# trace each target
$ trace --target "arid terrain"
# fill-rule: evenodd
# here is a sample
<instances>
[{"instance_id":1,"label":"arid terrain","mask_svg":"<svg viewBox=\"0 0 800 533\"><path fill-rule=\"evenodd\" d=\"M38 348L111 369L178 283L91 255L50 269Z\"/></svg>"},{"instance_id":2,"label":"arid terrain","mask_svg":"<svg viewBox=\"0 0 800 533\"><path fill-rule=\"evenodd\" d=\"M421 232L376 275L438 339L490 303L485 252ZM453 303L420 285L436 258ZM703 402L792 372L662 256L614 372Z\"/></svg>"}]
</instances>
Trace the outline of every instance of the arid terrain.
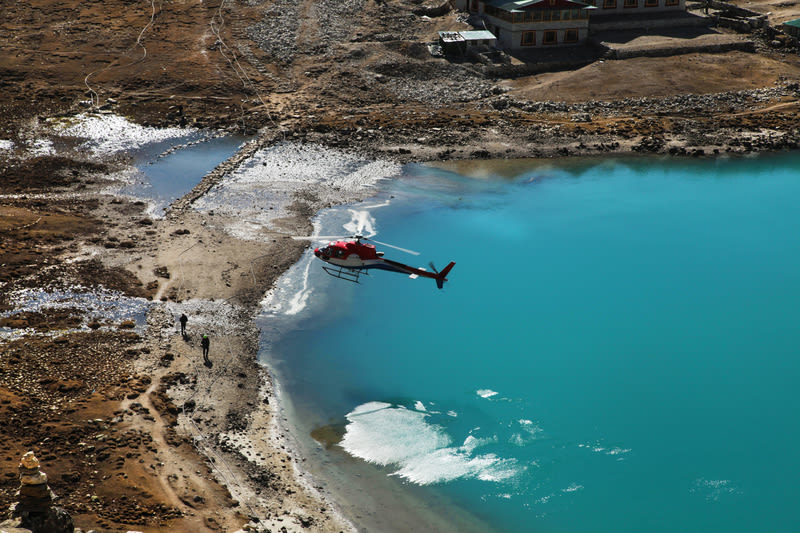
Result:
<instances>
[{"instance_id":1,"label":"arid terrain","mask_svg":"<svg viewBox=\"0 0 800 533\"><path fill-rule=\"evenodd\" d=\"M255 359L258 336L251 319L263 295L307 246L288 237L310 231L309 217L326 205L351 199L315 189L295 198L266 245L234 239L221 230L226 220L197 212L190 205L225 174L210 176L162 218L148 217L144 204L107 193L105 177L127 163L124 157L102 161L90 156L37 155L34 149L49 119L90 111L121 114L143 125L207 127L259 136L259 147L284 140L317 143L379 158L406 161L646 152L693 156L796 148L800 142L800 60L796 44L765 31L738 37L754 40L754 50L592 61L581 67L513 78L486 76L476 64L433 57L427 47L440 30L467 29L463 14L424 15L424 2L407 0L365 1L127 1L30 0L4 3L0 23L0 139L13 145L0 151L0 328L23 333L0 341L0 519L16 496L19 458L30 449L36 453L59 501L81 529L100 531L234 531L245 526L274 531L338 531L352 528L313 486L296 473L297 463L273 420L274 398ZM110 290L154 302L145 327L130 320L87 320L85 308L16 313L9 295L27 289L55 290L77 285ZM214 311L190 308L193 300L218 303L231 316L212 346L213 369L203 368L195 321ZM776 24L800 16L800 3L748 2L746 8L767 14ZM183 304L190 315L187 338L180 338L174 313ZM662 38L651 34L640 45L646 47Z\"/></svg>"}]
</instances>

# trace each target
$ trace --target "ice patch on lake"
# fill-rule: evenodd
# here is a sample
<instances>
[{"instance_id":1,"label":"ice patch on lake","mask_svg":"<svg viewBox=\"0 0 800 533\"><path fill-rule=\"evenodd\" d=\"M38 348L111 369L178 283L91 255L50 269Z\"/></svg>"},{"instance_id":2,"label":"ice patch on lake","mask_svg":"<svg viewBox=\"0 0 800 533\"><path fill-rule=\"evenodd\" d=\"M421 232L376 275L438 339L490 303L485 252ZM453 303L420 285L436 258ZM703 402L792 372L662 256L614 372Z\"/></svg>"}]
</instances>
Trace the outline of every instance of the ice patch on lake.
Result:
<instances>
[{"instance_id":1,"label":"ice patch on lake","mask_svg":"<svg viewBox=\"0 0 800 533\"><path fill-rule=\"evenodd\" d=\"M131 122L124 117L112 114L104 115L95 115L83 113L72 118L67 122L54 122L54 128L58 135L86 139L81 148L89 151L96 155L101 154L110 154L134 149L147 144L182 137L197 131L192 128L179 128L175 127L157 128L142 126Z\"/></svg>"},{"instance_id":2,"label":"ice patch on lake","mask_svg":"<svg viewBox=\"0 0 800 533\"><path fill-rule=\"evenodd\" d=\"M507 479L517 474L519 470L516 460L501 458L491 453L476 454L475 450L495 440L479 438L469 435L461 446L452 446L452 440L442 427L429 422L430 414L382 402L370 402L359 406L347 415L348 424L341 445L351 455L382 466L393 466L397 469L391 474L418 484L425 485L469 478L495 482Z\"/></svg>"},{"instance_id":3,"label":"ice patch on lake","mask_svg":"<svg viewBox=\"0 0 800 533\"><path fill-rule=\"evenodd\" d=\"M721 479L723 480L712 480L703 478L699 478L694 481L689 493L694 493L702 495L706 500L716 502L725 496L739 494L740 490L736 487L731 480Z\"/></svg>"},{"instance_id":4,"label":"ice patch on lake","mask_svg":"<svg viewBox=\"0 0 800 533\"><path fill-rule=\"evenodd\" d=\"M261 306L264 311L272 316L295 317L307 308L313 294L313 286L310 280L310 273L315 261L313 254L307 253L282 276L272 289L267 292L261 302Z\"/></svg>"},{"instance_id":5,"label":"ice patch on lake","mask_svg":"<svg viewBox=\"0 0 800 533\"><path fill-rule=\"evenodd\" d=\"M488 389L480 389L476 391L476 394L481 397L487 399L495 396L499 393L498 392Z\"/></svg>"},{"instance_id":6,"label":"ice patch on lake","mask_svg":"<svg viewBox=\"0 0 800 533\"><path fill-rule=\"evenodd\" d=\"M523 446L537 439L543 431L539 426L539 425L528 419L520 419L518 422L520 431L513 433L509 440L510 443L519 446Z\"/></svg>"},{"instance_id":7,"label":"ice patch on lake","mask_svg":"<svg viewBox=\"0 0 800 533\"><path fill-rule=\"evenodd\" d=\"M631 451L631 449L627 448L613 447L615 448L610 449L606 451L606 455L620 455L625 454Z\"/></svg>"},{"instance_id":8,"label":"ice patch on lake","mask_svg":"<svg viewBox=\"0 0 800 533\"><path fill-rule=\"evenodd\" d=\"M309 273L312 263L313 262L307 260L303 274L300 278L300 285L285 302L284 314L292 316L296 315L305 309L312 293L311 287L309 281Z\"/></svg>"},{"instance_id":9,"label":"ice patch on lake","mask_svg":"<svg viewBox=\"0 0 800 533\"><path fill-rule=\"evenodd\" d=\"M618 446L607 446L600 442L593 443L584 443L578 444L578 448L586 449L596 453L614 457L616 457L617 461L623 461L626 455L630 453L633 449L629 448L625 448Z\"/></svg>"},{"instance_id":10,"label":"ice patch on lake","mask_svg":"<svg viewBox=\"0 0 800 533\"><path fill-rule=\"evenodd\" d=\"M376 235L375 224L375 220L368 210L347 209L351 215L351 221L344 225L344 229L348 231L352 235L360 235L369 238Z\"/></svg>"}]
</instances>

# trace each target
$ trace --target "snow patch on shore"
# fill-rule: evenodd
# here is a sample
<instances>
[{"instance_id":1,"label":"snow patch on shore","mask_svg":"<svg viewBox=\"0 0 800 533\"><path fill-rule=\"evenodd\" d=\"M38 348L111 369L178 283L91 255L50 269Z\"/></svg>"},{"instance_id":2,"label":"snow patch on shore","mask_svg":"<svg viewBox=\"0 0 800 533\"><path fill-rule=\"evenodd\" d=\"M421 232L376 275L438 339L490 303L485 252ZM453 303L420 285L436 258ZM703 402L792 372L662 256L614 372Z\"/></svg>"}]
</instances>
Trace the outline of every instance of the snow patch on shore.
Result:
<instances>
[{"instance_id":1,"label":"snow patch on shore","mask_svg":"<svg viewBox=\"0 0 800 533\"><path fill-rule=\"evenodd\" d=\"M55 155L56 153L53 143L50 139L37 139L29 143L27 150L28 154L32 157L39 157Z\"/></svg>"},{"instance_id":2,"label":"snow patch on shore","mask_svg":"<svg viewBox=\"0 0 800 533\"><path fill-rule=\"evenodd\" d=\"M179 303L167 302L167 310L174 316L176 332L180 330L178 320L181 314L185 313L188 319L187 326L187 334L200 337L205 334L218 338L242 333L242 329L247 325L248 319L243 309L225 300L213 300L192 299Z\"/></svg>"},{"instance_id":3,"label":"snow patch on shore","mask_svg":"<svg viewBox=\"0 0 800 533\"><path fill-rule=\"evenodd\" d=\"M68 332L90 329L88 324L96 320L103 324L103 327L117 328L119 323L125 321L135 321L135 331L141 332L145 325L146 315L152 303L144 298L128 297L119 292L102 288L89 288L81 286L75 286L63 289L47 290L41 288L27 288L14 291L7 296L13 310L0 313L0 318L9 318L22 313L41 313L49 311L75 309L77 316L82 316L82 322L78 327L65 330L55 330L50 333L59 335ZM33 332L24 329L0 328L0 340L21 337Z\"/></svg>"},{"instance_id":4,"label":"snow patch on shore","mask_svg":"<svg viewBox=\"0 0 800 533\"><path fill-rule=\"evenodd\" d=\"M82 149L87 150L96 155L112 154L134 149L147 144L186 136L197 131L193 128L179 128L175 127L157 128L138 125L121 116L112 114L98 115L83 113L71 118L69 122L54 122L54 130L61 136L85 139Z\"/></svg>"},{"instance_id":5,"label":"snow patch on shore","mask_svg":"<svg viewBox=\"0 0 800 533\"><path fill-rule=\"evenodd\" d=\"M195 208L201 211L213 211L224 216L236 217L240 221L228 228L229 233L238 238L257 241L264 227L275 230L273 220L291 215L288 208L299 197L307 196L310 202L326 201L330 197L330 204L345 198L356 198L365 194L379 180L401 175L402 165L387 161L371 161L346 152L317 145L285 143L260 150L194 204Z\"/></svg>"}]
</instances>

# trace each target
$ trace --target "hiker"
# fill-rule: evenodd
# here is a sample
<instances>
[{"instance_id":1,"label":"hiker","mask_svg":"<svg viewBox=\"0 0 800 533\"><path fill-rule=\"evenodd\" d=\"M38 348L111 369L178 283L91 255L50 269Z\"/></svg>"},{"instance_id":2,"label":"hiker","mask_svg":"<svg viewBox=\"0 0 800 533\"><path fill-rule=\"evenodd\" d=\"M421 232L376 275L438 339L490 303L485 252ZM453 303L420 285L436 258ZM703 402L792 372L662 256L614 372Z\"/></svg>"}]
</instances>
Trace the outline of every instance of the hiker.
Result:
<instances>
[{"instance_id":1,"label":"hiker","mask_svg":"<svg viewBox=\"0 0 800 533\"><path fill-rule=\"evenodd\" d=\"M203 356L205 365L210 368L212 364L208 357L210 342L208 335L204 334L201 343Z\"/></svg>"},{"instance_id":2,"label":"hiker","mask_svg":"<svg viewBox=\"0 0 800 533\"><path fill-rule=\"evenodd\" d=\"M181 334L185 339L186 335L186 325L188 321L188 317L184 314L183 313L180 317L181 330Z\"/></svg>"}]
</instances>

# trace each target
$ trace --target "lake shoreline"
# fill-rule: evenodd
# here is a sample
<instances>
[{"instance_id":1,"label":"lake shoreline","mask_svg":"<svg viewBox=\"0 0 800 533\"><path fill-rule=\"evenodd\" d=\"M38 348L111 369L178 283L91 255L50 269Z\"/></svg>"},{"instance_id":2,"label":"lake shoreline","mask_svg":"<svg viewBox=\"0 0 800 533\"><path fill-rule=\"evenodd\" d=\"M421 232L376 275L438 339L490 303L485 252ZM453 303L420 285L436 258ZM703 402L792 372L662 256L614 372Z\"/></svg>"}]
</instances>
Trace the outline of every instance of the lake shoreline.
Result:
<instances>
[{"instance_id":1,"label":"lake shoreline","mask_svg":"<svg viewBox=\"0 0 800 533\"><path fill-rule=\"evenodd\" d=\"M288 235L310 233L312 218L322 209L363 199L369 194L342 191L311 185L297 192L280 207L286 210L269 244L252 245L226 234L223 228L235 218L223 213L199 212L194 206L261 149L282 144L284 138L266 135L247 144L243 149L202 179L192 191L173 203L162 219L151 219L145 215L146 204L104 194L103 174L118 164L112 162L98 174L97 168L81 168L68 183L59 183L48 194L50 198L86 198L81 208L64 206L67 211L101 222L68 246L37 245L39 251L26 257L66 264L100 254L106 267L140 276L140 280L126 280L130 294L148 294L153 300L179 303L195 300L231 300L239 311L248 317L248 329L259 310L260 296L299 259L307 244L291 240ZM164 438L158 453L213 468L219 457L229 457L224 463L241 467L239 478L251 480L246 484L231 484L224 475L216 478L239 504L233 507L224 497L204 512L229 525L245 523L248 514L273 527L295 526L299 532L309 522L327 532L352 527L297 466L305 459L286 449L284 429L275 424L273 406L265 402L273 398L270 378L258 362L253 330L231 335L238 355L229 362L240 370L214 376L214 388L234 392L224 397L207 396L209 403L203 414L203 427L230 435L206 450L194 445L195 459L186 447L197 435L183 406L203 384L204 375L196 365L197 338L185 343L175 332L165 338L168 319L162 315L159 329L143 337L131 370L149 377L156 386L140 390L156 398L150 405L166 428L183 430L176 437ZM14 196L5 191L4 201L35 222L44 207L35 193ZM182 503L180 496L163 496L177 508L183 507L187 532L198 526L190 517L199 510ZM54 177L74 166L73 160L46 156L52 162ZM120 405L129 410L129 403L117 404L111 395L103 410L110 421ZM132 415L130 430L149 431L146 419ZM613 156L642 155L628 144L620 144ZM360 147L359 154L387 155L369 145ZM429 155L428 161L437 160L435 150L420 148L414 155ZM18 229L12 237L25 250L24 230ZM175 375L195 375L188 388ZM22 158L16 164L23 168L40 160ZM250 262L266 253L274 258L266 263ZM130 517L122 510L114 517L122 524ZM193 279L197 284L189 289L182 283ZM44 466L57 470L65 467L56 463ZM262 442L265 430L270 435L269 442ZM555 147L551 157L563 157ZM136 239L145 227L146 239ZM40 276L38 283L46 287L48 282ZM403 160L410 154L400 154L394 160ZM173 521L172 526L179 532L182 526ZM249 506L260 511L243 512ZM586 149L586 156L598 154Z\"/></svg>"}]
</instances>

